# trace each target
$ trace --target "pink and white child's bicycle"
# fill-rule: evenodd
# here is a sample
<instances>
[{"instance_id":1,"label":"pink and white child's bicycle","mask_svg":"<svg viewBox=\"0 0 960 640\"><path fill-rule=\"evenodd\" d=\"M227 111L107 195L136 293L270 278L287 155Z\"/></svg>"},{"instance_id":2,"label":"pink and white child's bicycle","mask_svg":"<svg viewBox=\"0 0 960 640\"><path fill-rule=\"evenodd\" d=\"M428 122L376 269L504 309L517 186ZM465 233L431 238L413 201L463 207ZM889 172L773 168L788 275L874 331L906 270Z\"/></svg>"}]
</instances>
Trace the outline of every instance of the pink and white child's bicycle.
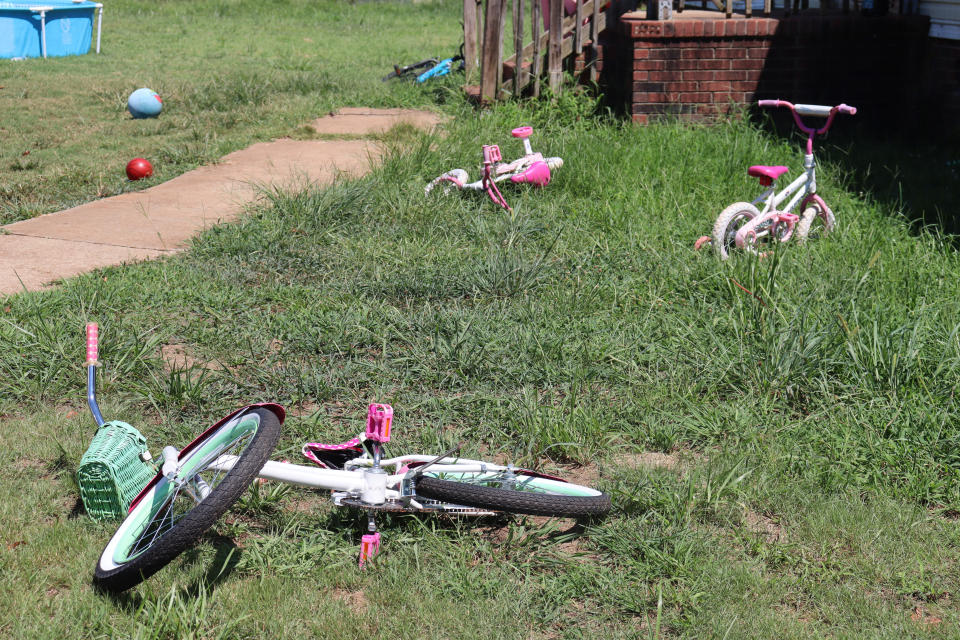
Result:
<instances>
[{"instance_id":1,"label":"pink and white child's bicycle","mask_svg":"<svg viewBox=\"0 0 960 640\"><path fill-rule=\"evenodd\" d=\"M387 458L384 447L391 439L393 409L387 404L369 404L365 431L356 438L340 444L306 443L301 452L315 467L268 460L279 438L285 411L273 402L244 406L212 425L181 450L167 445L156 462L145 448L137 451L125 469L113 464L118 475L126 475L134 464L150 469L139 492L122 506L127 514L97 560L93 583L106 591L119 592L141 583L195 543L242 494L256 478L328 491L334 504L367 512L367 533L361 537L360 566L377 554L382 540L373 516L378 512L437 513L477 516L511 513L574 518L600 516L611 508L610 498L598 490L534 471L503 464L455 457L460 445L440 455L402 454ZM95 374L98 363L98 327L92 323L87 329L88 403L100 430L134 429L125 423L103 421L96 399ZM94 499L109 498L100 492ZM146 443L137 431L139 443Z\"/></svg>"},{"instance_id":2,"label":"pink and white child's bicycle","mask_svg":"<svg viewBox=\"0 0 960 640\"><path fill-rule=\"evenodd\" d=\"M497 187L497 183L508 180L514 183L527 183L542 187L547 185L551 179L551 170L559 168L564 164L561 157L544 157L541 153L533 151L529 139L533 131L532 127L524 126L512 130L513 137L522 139L525 151L525 155L509 163L503 162L499 147L495 145L483 145L483 174L480 180L470 183L467 171L460 169L454 169L446 172L436 178L425 187L425 193L430 193L437 185L444 184L446 192L453 187L486 192L491 200L505 209L511 209Z\"/></svg>"},{"instance_id":3,"label":"pink and white child's bicycle","mask_svg":"<svg viewBox=\"0 0 960 640\"><path fill-rule=\"evenodd\" d=\"M727 259L731 250L736 248L758 253L760 244L774 241L786 242L795 236L800 244L819 232L826 236L835 226L835 215L816 192L815 163L813 152L814 136L825 134L832 125L837 113L855 115L856 109L843 103L834 107L815 105L795 104L780 100L762 100L757 103L762 107L784 107L790 109L797 125L808 136L804 158L804 173L782 190L777 192L776 180L790 169L785 166L754 165L748 169L748 175L756 177L766 190L751 203L737 202L724 209L714 224L712 235L700 237L695 244L697 251L710 242L721 259ZM806 125L800 116L827 118L826 122L820 129ZM799 202L800 215L792 213ZM758 210L757 204L764 202L763 210Z\"/></svg>"}]
</instances>

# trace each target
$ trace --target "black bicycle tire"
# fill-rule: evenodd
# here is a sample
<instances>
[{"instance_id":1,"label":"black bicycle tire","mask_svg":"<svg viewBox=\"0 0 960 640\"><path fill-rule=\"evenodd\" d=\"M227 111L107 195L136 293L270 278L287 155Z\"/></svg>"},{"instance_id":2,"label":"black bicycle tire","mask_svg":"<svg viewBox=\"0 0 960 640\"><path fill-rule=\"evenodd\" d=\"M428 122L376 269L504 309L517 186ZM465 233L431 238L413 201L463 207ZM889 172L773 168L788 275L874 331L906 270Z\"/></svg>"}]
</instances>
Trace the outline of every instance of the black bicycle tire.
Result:
<instances>
[{"instance_id":1,"label":"black bicycle tire","mask_svg":"<svg viewBox=\"0 0 960 640\"><path fill-rule=\"evenodd\" d=\"M611 509L610 497L602 493L596 496L575 496L524 492L494 487L489 487L425 476L419 476L415 484L417 494L437 500L474 507L520 514L561 517L588 517L604 515ZM526 474L518 473L517 477L522 477Z\"/></svg>"},{"instance_id":2,"label":"black bicycle tire","mask_svg":"<svg viewBox=\"0 0 960 640\"><path fill-rule=\"evenodd\" d=\"M101 559L110 542L98 558L93 581L95 586L110 592L118 593L137 585L161 569L198 540L243 493L250 485L273 451L280 434L280 420L273 411L263 408L255 408L246 413L257 413L260 417L260 425L247 447L239 455L239 459L234 466L224 477L222 482L212 489L209 495L174 524L170 530L137 557L109 571L103 571L100 566Z\"/></svg>"}]
</instances>

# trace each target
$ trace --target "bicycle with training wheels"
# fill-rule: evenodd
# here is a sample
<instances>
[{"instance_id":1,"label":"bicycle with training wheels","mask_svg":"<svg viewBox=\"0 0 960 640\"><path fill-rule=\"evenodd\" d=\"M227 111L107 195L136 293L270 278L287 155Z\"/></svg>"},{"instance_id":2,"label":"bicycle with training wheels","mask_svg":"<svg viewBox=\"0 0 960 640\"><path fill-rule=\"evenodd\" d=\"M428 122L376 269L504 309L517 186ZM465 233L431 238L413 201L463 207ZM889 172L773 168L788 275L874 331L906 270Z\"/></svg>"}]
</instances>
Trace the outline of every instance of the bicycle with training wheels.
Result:
<instances>
[{"instance_id":1,"label":"bicycle with training wheels","mask_svg":"<svg viewBox=\"0 0 960 640\"><path fill-rule=\"evenodd\" d=\"M134 458L156 470L125 510L127 514L102 552L95 567L94 582L99 587L112 592L127 590L154 574L191 545L240 497L255 478L330 491L333 503L367 512L367 533L361 537L359 563L362 568L380 549L381 537L375 526L376 512L437 513L476 516L509 513L578 518L604 515L610 508L610 498L598 490L564 481L557 477L514 466L456 457L459 445L439 455L403 454L386 458L384 446L390 441L394 410L387 404L369 404L365 431L356 438L340 444L306 443L301 451L314 467L268 460L278 440L285 413L282 407L271 402L244 406L212 425L181 450L166 445L156 464L145 448ZM98 331L96 325L87 326L88 404L101 430L118 423L103 421L96 399L95 379L98 360Z\"/></svg>"},{"instance_id":2,"label":"bicycle with training wheels","mask_svg":"<svg viewBox=\"0 0 960 640\"><path fill-rule=\"evenodd\" d=\"M481 179L471 183L467 171L462 169L453 169L442 174L430 182L425 188L427 195L439 185L443 185L446 192L453 188L485 192L493 202L507 210L512 210L497 187L497 183L508 180L513 183L525 183L543 187L549 184L552 176L551 171L563 167L563 159L559 157L544 157L540 152L534 152L530 143L533 128L529 126L514 128L510 135L523 141L525 155L511 162L504 162L499 147L495 145L482 145L483 170Z\"/></svg>"},{"instance_id":3,"label":"bicycle with training wheels","mask_svg":"<svg viewBox=\"0 0 960 640\"><path fill-rule=\"evenodd\" d=\"M725 208L714 223L712 235L699 237L694 246L698 250L711 243L717 254L724 260L735 247L759 254L761 245L775 242L784 243L795 237L801 243L818 234L826 235L835 228L835 215L816 192L815 161L813 151L814 136L825 134L831 127L837 114L856 115L856 108L843 104L831 106L796 104L781 100L759 100L760 107L781 107L790 109L796 124L807 136L803 165L804 173L778 193L776 180L790 169L785 166L754 165L748 168L748 175L756 177L766 189L753 202L737 202ZM801 117L826 118L826 123L820 128L808 126ZM792 213L799 202L800 215ZM762 201L763 210L756 208Z\"/></svg>"}]
</instances>

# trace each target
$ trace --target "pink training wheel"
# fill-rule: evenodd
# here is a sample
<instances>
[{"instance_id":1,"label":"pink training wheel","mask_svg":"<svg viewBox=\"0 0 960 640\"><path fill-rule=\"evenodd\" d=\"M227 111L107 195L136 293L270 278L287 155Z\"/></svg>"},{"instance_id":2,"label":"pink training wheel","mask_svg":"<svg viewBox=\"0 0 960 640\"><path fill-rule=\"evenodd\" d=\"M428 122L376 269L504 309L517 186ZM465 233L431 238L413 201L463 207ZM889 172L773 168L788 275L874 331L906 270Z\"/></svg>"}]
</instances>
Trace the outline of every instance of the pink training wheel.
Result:
<instances>
[{"instance_id":1,"label":"pink training wheel","mask_svg":"<svg viewBox=\"0 0 960 640\"><path fill-rule=\"evenodd\" d=\"M526 126L522 127L519 127L512 130L511 133L513 137L518 138L526 139L532 135L533 129L531 126Z\"/></svg>"}]
</instances>

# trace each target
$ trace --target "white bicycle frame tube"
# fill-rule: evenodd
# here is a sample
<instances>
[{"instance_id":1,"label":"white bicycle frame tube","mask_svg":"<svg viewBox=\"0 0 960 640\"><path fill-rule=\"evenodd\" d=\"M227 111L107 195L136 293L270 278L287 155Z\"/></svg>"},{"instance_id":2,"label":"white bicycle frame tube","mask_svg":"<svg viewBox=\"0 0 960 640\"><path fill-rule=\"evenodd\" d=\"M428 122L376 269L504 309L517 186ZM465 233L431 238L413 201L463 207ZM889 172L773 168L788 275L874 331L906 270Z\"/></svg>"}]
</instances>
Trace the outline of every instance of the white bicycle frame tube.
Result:
<instances>
[{"instance_id":1,"label":"white bicycle frame tube","mask_svg":"<svg viewBox=\"0 0 960 640\"><path fill-rule=\"evenodd\" d=\"M758 198L753 201L754 205L764 202L765 206L761 211L761 215L773 211L790 212L800 201L805 195L816 193L815 164L813 154L804 156L805 172L772 198L775 189L771 187L762 193ZM790 194L794 195L785 208L779 206Z\"/></svg>"},{"instance_id":2,"label":"white bicycle frame tube","mask_svg":"<svg viewBox=\"0 0 960 640\"><path fill-rule=\"evenodd\" d=\"M260 479L270 480L307 487L355 493L359 493L364 488L364 470L372 466L372 459L361 458L351 463L351 468L345 470L325 469L272 461L268 461L257 475ZM479 473L505 470L506 467L481 461L462 459L454 459L447 463L438 463L430 466L432 472L453 473ZM418 455L409 455L381 461L381 466L394 467L399 471L402 467L415 462L425 463L434 460L436 456ZM237 456L223 455L212 463L209 468L221 471L230 471L236 462ZM387 486L398 486L408 473L407 472L388 475ZM386 497L396 499L401 495L399 491L387 488Z\"/></svg>"}]
</instances>

